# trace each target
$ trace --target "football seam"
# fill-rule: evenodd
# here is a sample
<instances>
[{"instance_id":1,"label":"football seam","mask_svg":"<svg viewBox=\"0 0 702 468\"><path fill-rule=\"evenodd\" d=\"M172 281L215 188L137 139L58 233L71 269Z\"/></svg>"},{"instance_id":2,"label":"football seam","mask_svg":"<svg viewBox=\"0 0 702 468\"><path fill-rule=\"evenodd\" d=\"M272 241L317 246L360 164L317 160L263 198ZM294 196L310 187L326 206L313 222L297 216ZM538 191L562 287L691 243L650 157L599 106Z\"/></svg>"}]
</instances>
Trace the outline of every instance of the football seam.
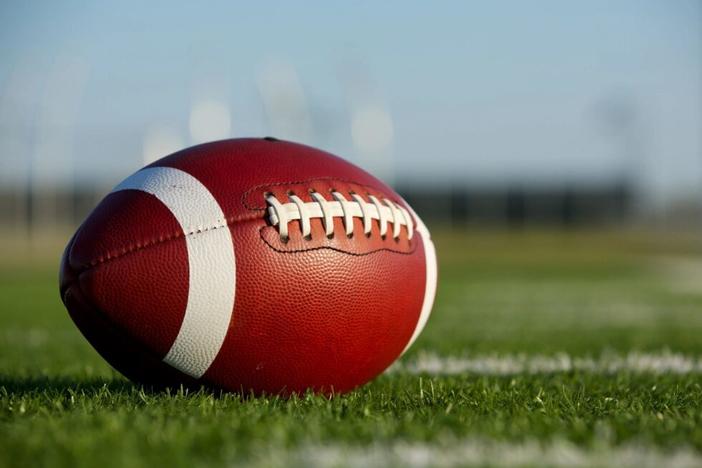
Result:
<instances>
[{"instance_id":1,"label":"football seam","mask_svg":"<svg viewBox=\"0 0 702 468\"><path fill-rule=\"evenodd\" d=\"M90 261L77 264L77 266L72 266L78 274L97 266L102 265L136 252L152 247L170 242L178 239L205 233L222 228L229 228L236 224L263 219L258 216L250 215L249 216L233 217L227 218L226 222L212 225L195 229L191 228L186 232L182 230L172 233L162 234L155 238L140 242L135 242L127 245L99 255ZM73 246L71 246L71 254L73 250ZM69 255L69 260L73 256Z\"/></svg>"},{"instance_id":2,"label":"football seam","mask_svg":"<svg viewBox=\"0 0 702 468\"><path fill-rule=\"evenodd\" d=\"M259 215L252 215L227 218L225 223L213 224L209 226L196 228L189 228L187 232L181 230L173 233L161 234L156 238L139 242L135 242L119 248L101 254L89 261L80 263L72 267L79 273L104 264L133 253L178 239L211 231L219 228L230 227L238 223L261 219ZM259 189L267 187L304 184L315 181L338 181L372 189L383 194L384 191L367 184L362 184L348 179L329 177L323 177L296 181L279 182L268 184L261 184L248 190L242 194L241 201L244 207L251 211L264 211L265 207L252 206L246 201L249 195ZM333 247L323 246L308 249L286 250L277 249L266 241L261 235L263 227L259 232L262 242L275 251L281 253L300 253L314 250L329 249L356 256L361 256L380 251L387 251L404 255L413 253L416 247L407 252L403 252L386 248L377 249L364 253L355 253ZM73 256L69 254L69 260Z\"/></svg>"}]
</instances>

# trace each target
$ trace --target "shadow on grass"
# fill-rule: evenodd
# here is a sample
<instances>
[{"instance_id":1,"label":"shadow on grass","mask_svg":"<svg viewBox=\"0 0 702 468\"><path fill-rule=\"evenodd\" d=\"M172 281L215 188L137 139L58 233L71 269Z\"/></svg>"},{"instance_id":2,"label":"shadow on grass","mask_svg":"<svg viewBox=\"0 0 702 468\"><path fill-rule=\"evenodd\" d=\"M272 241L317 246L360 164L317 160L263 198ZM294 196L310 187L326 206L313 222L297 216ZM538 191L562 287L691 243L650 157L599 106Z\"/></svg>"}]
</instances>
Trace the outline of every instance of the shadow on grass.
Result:
<instances>
[{"instance_id":1,"label":"shadow on grass","mask_svg":"<svg viewBox=\"0 0 702 468\"><path fill-rule=\"evenodd\" d=\"M4 374L0 374L0 398L44 395L55 396L78 394L88 396L115 395L131 396L138 395L161 396L211 397L218 399L225 397L232 397L247 400L257 398L253 393L237 392L228 392L203 386L195 387L182 386L178 387L159 387L136 384L118 376L111 378L81 378L54 376L16 376ZM268 395L268 398L279 398L274 395Z\"/></svg>"},{"instance_id":2,"label":"shadow on grass","mask_svg":"<svg viewBox=\"0 0 702 468\"><path fill-rule=\"evenodd\" d=\"M0 373L0 398L44 395L57 396L79 394L87 396L98 396L107 394L128 396L141 395L169 397L205 397L217 399L239 399L243 401L260 400L278 400L301 399L312 397L322 398L326 400L341 396L341 394L329 394L309 389L301 393L294 392L289 393L284 390L277 394L269 393L257 393L252 390L229 391L207 386L199 382L195 385L182 384L175 387L145 385L132 382L116 374L111 377L80 377L39 375L35 376L25 376Z\"/></svg>"},{"instance_id":3,"label":"shadow on grass","mask_svg":"<svg viewBox=\"0 0 702 468\"><path fill-rule=\"evenodd\" d=\"M158 393L159 391L142 387L120 378L84 378L80 379L69 377L29 376L29 377L0 374L0 396L7 395L21 396L26 395L34 395L40 393L48 393L59 394L67 392L78 392L86 394L96 394L107 391L111 393L130 393L142 390L151 393Z\"/></svg>"}]
</instances>

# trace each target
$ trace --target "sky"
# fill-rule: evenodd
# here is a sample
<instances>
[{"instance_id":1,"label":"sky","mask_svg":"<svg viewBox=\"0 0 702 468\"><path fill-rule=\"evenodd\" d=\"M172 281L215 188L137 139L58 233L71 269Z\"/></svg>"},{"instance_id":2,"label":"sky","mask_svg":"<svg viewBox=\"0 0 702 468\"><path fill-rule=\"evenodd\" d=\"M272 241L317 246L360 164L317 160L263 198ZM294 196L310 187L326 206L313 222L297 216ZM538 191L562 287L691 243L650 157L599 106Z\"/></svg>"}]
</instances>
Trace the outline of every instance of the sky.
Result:
<instances>
[{"instance_id":1,"label":"sky","mask_svg":"<svg viewBox=\"0 0 702 468\"><path fill-rule=\"evenodd\" d=\"M664 203L684 197L702 197L702 2L683 0L445 2L146 2L41 2L4 0L0 12L0 183L12 185L31 177L41 184L84 182L111 185L166 152L214 138L275 135L320 147L353 161L392 182L435 184L559 185L604 183L623 178L631 180L652 203Z\"/></svg>"}]
</instances>

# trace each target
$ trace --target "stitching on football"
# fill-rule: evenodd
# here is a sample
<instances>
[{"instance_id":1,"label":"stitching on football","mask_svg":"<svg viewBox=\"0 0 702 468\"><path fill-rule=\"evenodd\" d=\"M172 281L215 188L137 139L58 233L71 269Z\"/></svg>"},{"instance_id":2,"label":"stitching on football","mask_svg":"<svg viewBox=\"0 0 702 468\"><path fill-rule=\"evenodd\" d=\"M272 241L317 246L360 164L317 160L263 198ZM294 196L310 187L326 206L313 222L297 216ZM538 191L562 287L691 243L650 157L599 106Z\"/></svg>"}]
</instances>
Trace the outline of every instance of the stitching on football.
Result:
<instances>
[{"instance_id":1,"label":"stitching on football","mask_svg":"<svg viewBox=\"0 0 702 468\"><path fill-rule=\"evenodd\" d=\"M135 242L108 252L103 253L86 263L81 263L74 267L78 272L82 272L91 268L117 259L129 254L164 243L178 239L208 232L219 228L230 227L235 224L260 219L262 219L258 216L250 216L231 217L227 219L226 223L195 229L189 229L188 232L179 231L173 233L163 234L151 239Z\"/></svg>"}]
</instances>

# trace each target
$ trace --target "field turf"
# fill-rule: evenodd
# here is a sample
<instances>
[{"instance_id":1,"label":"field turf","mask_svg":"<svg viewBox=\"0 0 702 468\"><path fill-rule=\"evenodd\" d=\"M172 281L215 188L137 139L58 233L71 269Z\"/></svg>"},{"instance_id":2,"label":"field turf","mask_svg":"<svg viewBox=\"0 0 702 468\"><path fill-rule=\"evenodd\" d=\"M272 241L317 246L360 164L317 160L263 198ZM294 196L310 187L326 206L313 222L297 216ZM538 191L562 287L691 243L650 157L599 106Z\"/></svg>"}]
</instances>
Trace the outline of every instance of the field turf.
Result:
<instances>
[{"instance_id":1,"label":"field turf","mask_svg":"<svg viewBox=\"0 0 702 468\"><path fill-rule=\"evenodd\" d=\"M524 466L702 466L702 245L699 235L644 234L633 232L459 232L443 229L434 234L440 261L440 284L434 312L423 335L402 360L373 382L349 394L328 399L309 394L291 398L243 398L238 395L180 391L151 393L127 381L108 367L75 329L58 298L56 271L60 247L52 241L44 242L33 255L24 255L23 246L0 251L0 466L118 467L188 467L234 465L263 466L412 466L485 465Z\"/></svg>"}]
</instances>

